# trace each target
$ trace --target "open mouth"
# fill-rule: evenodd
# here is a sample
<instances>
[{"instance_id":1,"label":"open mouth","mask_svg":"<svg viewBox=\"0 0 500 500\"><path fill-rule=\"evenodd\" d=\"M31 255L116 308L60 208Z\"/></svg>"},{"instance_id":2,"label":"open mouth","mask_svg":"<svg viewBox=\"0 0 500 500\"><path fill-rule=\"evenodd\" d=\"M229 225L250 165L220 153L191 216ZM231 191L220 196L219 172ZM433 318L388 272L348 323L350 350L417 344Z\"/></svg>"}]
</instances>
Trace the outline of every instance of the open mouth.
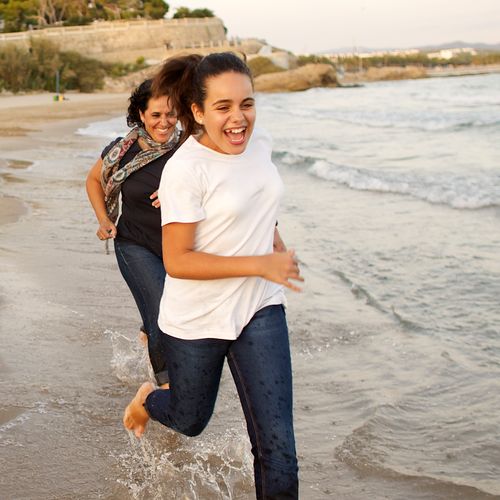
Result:
<instances>
[{"instance_id":1,"label":"open mouth","mask_svg":"<svg viewBox=\"0 0 500 500\"><path fill-rule=\"evenodd\" d=\"M233 128L224 130L224 132L228 138L230 143L234 145L240 145L244 143L245 141L247 127L240 127L238 128Z\"/></svg>"},{"instance_id":2,"label":"open mouth","mask_svg":"<svg viewBox=\"0 0 500 500\"><path fill-rule=\"evenodd\" d=\"M156 129L158 133L163 134L165 134L169 133L170 129L168 128L164 129Z\"/></svg>"}]
</instances>

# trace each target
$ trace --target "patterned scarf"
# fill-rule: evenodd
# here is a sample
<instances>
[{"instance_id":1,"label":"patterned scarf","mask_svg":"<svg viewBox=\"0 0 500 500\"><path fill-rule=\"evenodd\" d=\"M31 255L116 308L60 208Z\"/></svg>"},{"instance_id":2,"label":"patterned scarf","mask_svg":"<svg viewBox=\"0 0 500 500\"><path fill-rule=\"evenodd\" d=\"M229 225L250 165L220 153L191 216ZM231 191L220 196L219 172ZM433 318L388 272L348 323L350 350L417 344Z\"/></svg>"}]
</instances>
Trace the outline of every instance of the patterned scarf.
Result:
<instances>
[{"instance_id":1,"label":"patterned scarf","mask_svg":"<svg viewBox=\"0 0 500 500\"><path fill-rule=\"evenodd\" d=\"M105 196L105 202L108 216L114 224L118 217L118 202L121 189L121 185L130 175L177 146L181 132L176 127L169 140L165 143L156 143L142 127L134 127L126 136L115 144L105 156L102 163L101 178L101 183ZM125 154L137 140L143 149L129 162L123 168L119 168L120 161Z\"/></svg>"}]
</instances>

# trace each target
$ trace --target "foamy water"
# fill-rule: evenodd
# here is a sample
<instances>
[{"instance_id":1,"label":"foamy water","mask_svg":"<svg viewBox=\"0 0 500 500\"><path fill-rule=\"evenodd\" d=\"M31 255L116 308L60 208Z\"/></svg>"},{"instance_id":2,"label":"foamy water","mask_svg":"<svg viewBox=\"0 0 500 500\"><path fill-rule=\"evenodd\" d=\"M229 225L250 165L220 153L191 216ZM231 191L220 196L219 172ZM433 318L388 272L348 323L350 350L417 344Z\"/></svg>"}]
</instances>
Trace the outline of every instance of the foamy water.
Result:
<instances>
[{"instance_id":1,"label":"foamy water","mask_svg":"<svg viewBox=\"0 0 500 500\"><path fill-rule=\"evenodd\" d=\"M279 226L286 243L297 250L307 282L301 295L289 294L289 316L295 381L295 417L301 481L301 498L313 500L328 498L483 499L500 497L500 382L500 260L500 156L499 145L500 75L378 83L355 89L316 89L301 93L258 95L258 121L274 136L274 157L287 187ZM81 185L86 172L106 143L127 131L122 117L81 126L76 134L61 139L47 138L41 148L14 151L9 158L35 162L26 170L2 166L1 192L28 200L32 210L25 221L3 229L0 256L12 263L2 269L2 290L10 325L4 334L4 417L0 426L1 490L9 498L135 498L253 499L252 458L237 398L229 373L225 370L215 414L206 431L197 438L185 438L153 423L141 443L121 429L121 411L141 381L152 378L145 353L136 339L140 320L114 262L94 236L95 224ZM27 385L25 363L35 370L37 380ZM6 290L13 290L18 298L15 302Z\"/></svg>"}]
</instances>

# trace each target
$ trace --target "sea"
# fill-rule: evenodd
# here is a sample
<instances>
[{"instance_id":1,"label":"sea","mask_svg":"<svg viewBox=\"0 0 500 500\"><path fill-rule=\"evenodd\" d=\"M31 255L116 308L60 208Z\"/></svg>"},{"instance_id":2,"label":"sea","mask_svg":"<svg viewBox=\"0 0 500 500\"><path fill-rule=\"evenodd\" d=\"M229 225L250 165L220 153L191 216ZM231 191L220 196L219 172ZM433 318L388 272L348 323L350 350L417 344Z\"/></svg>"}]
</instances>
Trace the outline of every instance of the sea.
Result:
<instances>
[{"instance_id":1,"label":"sea","mask_svg":"<svg viewBox=\"0 0 500 500\"><path fill-rule=\"evenodd\" d=\"M257 94L257 125L268 130L274 141L273 157L286 187L278 228L287 246L296 250L305 280L302 293L288 293L288 318L293 361L296 436L300 469L300 498L307 500L334 499L365 500L500 499L500 74L369 83L353 88L323 88L294 93ZM29 310L4 297L1 313L16 319L3 334L1 394L4 406L0 428L1 497L8 499L254 499L251 453L240 407L229 371L225 368L214 416L205 432L197 438L182 437L154 422L140 441L121 428L122 410L141 382L151 378L146 353L137 340L140 319L115 263L95 237L96 224L84 193L84 177L104 145L127 130L122 116L76 126L63 137L50 137L39 150L11 152L1 168L0 186L4 194L21 197L31 206L29 213L2 230L0 259L15 254L4 272L2 289L13 287L17 297L30 297ZM26 237L28 228L40 237Z\"/></svg>"}]
</instances>

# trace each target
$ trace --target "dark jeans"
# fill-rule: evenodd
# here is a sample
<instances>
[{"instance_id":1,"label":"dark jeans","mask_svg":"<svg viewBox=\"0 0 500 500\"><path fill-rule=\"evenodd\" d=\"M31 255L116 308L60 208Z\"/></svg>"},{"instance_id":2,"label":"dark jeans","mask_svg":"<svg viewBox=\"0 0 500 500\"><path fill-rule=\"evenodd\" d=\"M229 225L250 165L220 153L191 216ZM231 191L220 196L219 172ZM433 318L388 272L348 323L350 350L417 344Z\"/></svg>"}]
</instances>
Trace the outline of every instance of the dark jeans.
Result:
<instances>
[{"instance_id":1,"label":"dark jeans","mask_svg":"<svg viewBox=\"0 0 500 500\"><path fill-rule=\"evenodd\" d=\"M254 458L254 471L257 499L298 499L298 473L293 425L292 406L292 375L287 325L283 305L268 306L257 312L236 341L215 339L183 340L166 335L166 347L171 389L154 391L146 398L145 407L150 417L185 435L194 436L202 432L212 415L224 362L226 357L236 386L245 416Z\"/></svg>"},{"instance_id":2,"label":"dark jeans","mask_svg":"<svg viewBox=\"0 0 500 500\"><path fill-rule=\"evenodd\" d=\"M161 385L168 382L168 376L165 352L165 336L161 331L157 324L160 300L162 296L166 272L161 258L146 248L124 239L116 238L114 241L115 253L119 268L134 298L140 313L148 338L148 348L149 356L158 384Z\"/></svg>"}]
</instances>

